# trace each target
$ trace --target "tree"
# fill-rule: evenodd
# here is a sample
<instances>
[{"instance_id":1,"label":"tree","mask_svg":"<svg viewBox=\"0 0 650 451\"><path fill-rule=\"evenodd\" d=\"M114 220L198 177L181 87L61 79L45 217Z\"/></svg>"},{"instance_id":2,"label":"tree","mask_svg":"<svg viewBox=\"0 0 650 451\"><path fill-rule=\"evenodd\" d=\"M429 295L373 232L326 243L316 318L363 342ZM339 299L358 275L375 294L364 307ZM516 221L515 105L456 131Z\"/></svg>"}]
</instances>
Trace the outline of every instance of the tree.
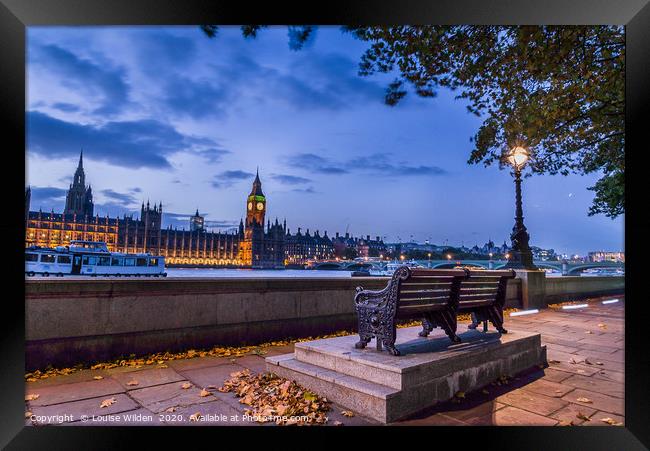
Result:
<instances>
[{"instance_id":1,"label":"tree","mask_svg":"<svg viewBox=\"0 0 650 451\"><path fill-rule=\"evenodd\" d=\"M385 102L392 107L405 97L409 86L421 97L434 97L441 87L458 91L457 98L467 100L469 112L482 118L483 122L471 140L474 146L467 163L505 166L504 153L516 145L525 145L532 152L527 174L581 174L598 173L602 176L590 189L596 194L588 215L601 214L614 218L624 213L624 101L625 37L623 27L613 26L396 26L392 27L343 27L346 31L371 45L361 57L359 75L369 76L375 73L394 73L396 78L387 88ZM313 27L290 27L290 47L297 50L312 35ZM246 26L241 28L245 37L255 37L262 26Z\"/></svg>"}]
</instances>

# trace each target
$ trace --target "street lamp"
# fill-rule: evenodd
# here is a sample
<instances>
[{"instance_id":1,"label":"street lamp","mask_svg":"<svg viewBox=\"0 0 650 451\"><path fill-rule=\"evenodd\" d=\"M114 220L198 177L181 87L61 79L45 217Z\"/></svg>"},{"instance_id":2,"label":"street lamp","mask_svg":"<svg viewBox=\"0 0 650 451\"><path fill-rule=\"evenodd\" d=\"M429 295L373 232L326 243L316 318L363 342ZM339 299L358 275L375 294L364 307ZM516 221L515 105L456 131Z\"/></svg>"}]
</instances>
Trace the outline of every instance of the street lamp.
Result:
<instances>
[{"instance_id":1,"label":"street lamp","mask_svg":"<svg viewBox=\"0 0 650 451\"><path fill-rule=\"evenodd\" d=\"M431 266L431 255L433 254L429 253L428 252L429 265L429 269Z\"/></svg>"},{"instance_id":2,"label":"street lamp","mask_svg":"<svg viewBox=\"0 0 650 451\"><path fill-rule=\"evenodd\" d=\"M522 196L521 193L521 172L529 158L529 153L523 146L515 146L507 155L508 162L513 166L514 170L516 193L516 209L515 224L512 230L511 236L512 248L511 252L513 258L507 262L506 268L520 268L533 270L537 269L533 262L532 252L529 246L529 235L523 222Z\"/></svg>"}]
</instances>

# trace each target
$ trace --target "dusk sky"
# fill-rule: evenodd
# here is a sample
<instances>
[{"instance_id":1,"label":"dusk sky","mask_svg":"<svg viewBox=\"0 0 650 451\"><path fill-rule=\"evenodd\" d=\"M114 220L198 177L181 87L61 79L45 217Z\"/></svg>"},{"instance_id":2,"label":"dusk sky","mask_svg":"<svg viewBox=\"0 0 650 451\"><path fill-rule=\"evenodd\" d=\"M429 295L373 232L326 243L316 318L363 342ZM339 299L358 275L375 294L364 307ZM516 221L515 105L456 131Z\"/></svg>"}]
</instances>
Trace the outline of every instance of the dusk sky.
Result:
<instances>
[{"instance_id":1,"label":"dusk sky","mask_svg":"<svg viewBox=\"0 0 650 451\"><path fill-rule=\"evenodd\" d=\"M357 76L358 61L367 45L334 27L320 27L302 51L290 50L286 26L262 30L257 39L243 39L239 27L221 27L215 39L209 39L196 27L145 27L29 27L27 57L27 182L32 188L31 209L61 212L82 147L87 183L91 183L97 214L138 213L142 200L163 204L163 225L185 226L196 209L205 215L208 228L225 230L238 224L245 213L245 201L258 166L268 205L267 217L284 219L293 233L297 228L362 235L382 236L388 241L428 240L437 244L481 246L490 238L499 244L509 237L514 221L514 183L509 171L466 163L473 147L470 140L481 123L451 91L441 90L433 100L410 94L394 108L383 104L384 91L393 76ZM586 215L595 193L587 190L599 177L599 173L586 176L534 176L523 180L524 214L532 245L570 254L601 250L624 250L624 218Z\"/></svg>"}]
</instances>

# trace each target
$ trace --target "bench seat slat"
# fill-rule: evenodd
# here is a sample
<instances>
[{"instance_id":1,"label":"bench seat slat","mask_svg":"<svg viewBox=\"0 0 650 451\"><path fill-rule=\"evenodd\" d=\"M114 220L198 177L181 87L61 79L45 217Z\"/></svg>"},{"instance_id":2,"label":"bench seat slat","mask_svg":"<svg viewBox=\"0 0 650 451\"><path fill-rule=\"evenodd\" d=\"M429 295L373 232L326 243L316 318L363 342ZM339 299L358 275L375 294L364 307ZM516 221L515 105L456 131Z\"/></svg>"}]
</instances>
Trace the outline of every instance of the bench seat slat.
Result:
<instances>
[{"instance_id":1,"label":"bench seat slat","mask_svg":"<svg viewBox=\"0 0 650 451\"><path fill-rule=\"evenodd\" d=\"M459 303L459 310L475 307L489 306L494 304L495 302L494 298L482 298L484 299L460 300Z\"/></svg>"},{"instance_id":2,"label":"bench seat slat","mask_svg":"<svg viewBox=\"0 0 650 451\"><path fill-rule=\"evenodd\" d=\"M461 288L460 295L461 296L473 295L480 294L488 296L496 296L499 287L486 287L484 288Z\"/></svg>"},{"instance_id":3,"label":"bench seat slat","mask_svg":"<svg viewBox=\"0 0 650 451\"><path fill-rule=\"evenodd\" d=\"M401 292L399 296L400 300L405 300L425 298L432 297L448 298L451 290L428 290L425 291Z\"/></svg>"},{"instance_id":4,"label":"bench seat slat","mask_svg":"<svg viewBox=\"0 0 650 451\"><path fill-rule=\"evenodd\" d=\"M424 297L405 300L400 300L398 308L399 307L413 305L437 304L447 304L450 297L444 296L440 297Z\"/></svg>"},{"instance_id":5,"label":"bench seat slat","mask_svg":"<svg viewBox=\"0 0 650 451\"><path fill-rule=\"evenodd\" d=\"M442 303L436 303L432 304L416 305L406 306L400 307L397 311L397 315L401 318L412 317L412 315L417 315L433 311L437 311L442 310L446 308L446 304Z\"/></svg>"},{"instance_id":6,"label":"bench seat slat","mask_svg":"<svg viewBox=\"0 0 650 451\"><path fill-rule=\"evenodd\" d=\"M496 292L493 294L486 293L474 294L461 294L459 298L459 302L468 301L485 299L489 299L491 301L495 301L496 297Z\"/></svg>"}]
</instances>

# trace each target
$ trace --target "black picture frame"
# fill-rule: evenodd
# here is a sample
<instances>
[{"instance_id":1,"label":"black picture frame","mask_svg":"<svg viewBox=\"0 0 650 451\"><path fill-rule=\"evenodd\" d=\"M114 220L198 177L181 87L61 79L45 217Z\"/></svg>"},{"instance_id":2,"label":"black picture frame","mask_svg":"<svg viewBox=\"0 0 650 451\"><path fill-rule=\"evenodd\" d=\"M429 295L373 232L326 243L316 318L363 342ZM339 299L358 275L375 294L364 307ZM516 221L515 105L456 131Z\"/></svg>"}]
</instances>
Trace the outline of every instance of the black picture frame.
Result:
<instances>
[{"instance_id":1,"label":"black picture frame","mask_svg":"<svg viewBox=\"0 0 650 451\"><path fill-rule=\"evenodd\" d=\"M100 427L24 427L24 276L21 265L24 242L23 206L25 131L25 61L26 27L37 25L186 25L207 23L216 24L427 24L614 24L626 26L626 136L626 204L625 233L630 245L626 246L625 427L547 428L534 427L500 428L475 427L458 430L447 428L408 428L403 432L396 432L396 428L372 428L371 435L382 439L386 432L414 447L422 440L435 446L451 443L507 449L544 449L635 450L650 447L650 385L647 381L650 370L650 362L644 326L643 304L646 290L642 284L642 258L648 255L647 189L644 177L643 153L647 151L647 129L650 100L650 6L647 0L556 0L541 2L537 0L415 0L387 1L339 0L323 2L261 2L257 4L217 0L83 0L0 0L0 21L2 122L5 126L3 179L6 192L2 231L11 252L4 252L4 324L0 330L3 351L0 369L3 413L0 417L0 445L9 449L114 449L126 447L134 437L143 438L151 448L157 440L167 442L172 432L188 433L184 428ZM248 443L250 433L268 442L281 440L307 447L320 443L332 446L344 446L335 435L353 432L370 436L365 428L246 428L246 434L229 429L233 439L242 441L238 446L261 446ZM186 438L188 446L224 446L225 428L204 428L193 429ZM321 440L314 438L313 434L328 434ZM202 441L211 434L217 442Z\"/></svg>"}]
</instances>

